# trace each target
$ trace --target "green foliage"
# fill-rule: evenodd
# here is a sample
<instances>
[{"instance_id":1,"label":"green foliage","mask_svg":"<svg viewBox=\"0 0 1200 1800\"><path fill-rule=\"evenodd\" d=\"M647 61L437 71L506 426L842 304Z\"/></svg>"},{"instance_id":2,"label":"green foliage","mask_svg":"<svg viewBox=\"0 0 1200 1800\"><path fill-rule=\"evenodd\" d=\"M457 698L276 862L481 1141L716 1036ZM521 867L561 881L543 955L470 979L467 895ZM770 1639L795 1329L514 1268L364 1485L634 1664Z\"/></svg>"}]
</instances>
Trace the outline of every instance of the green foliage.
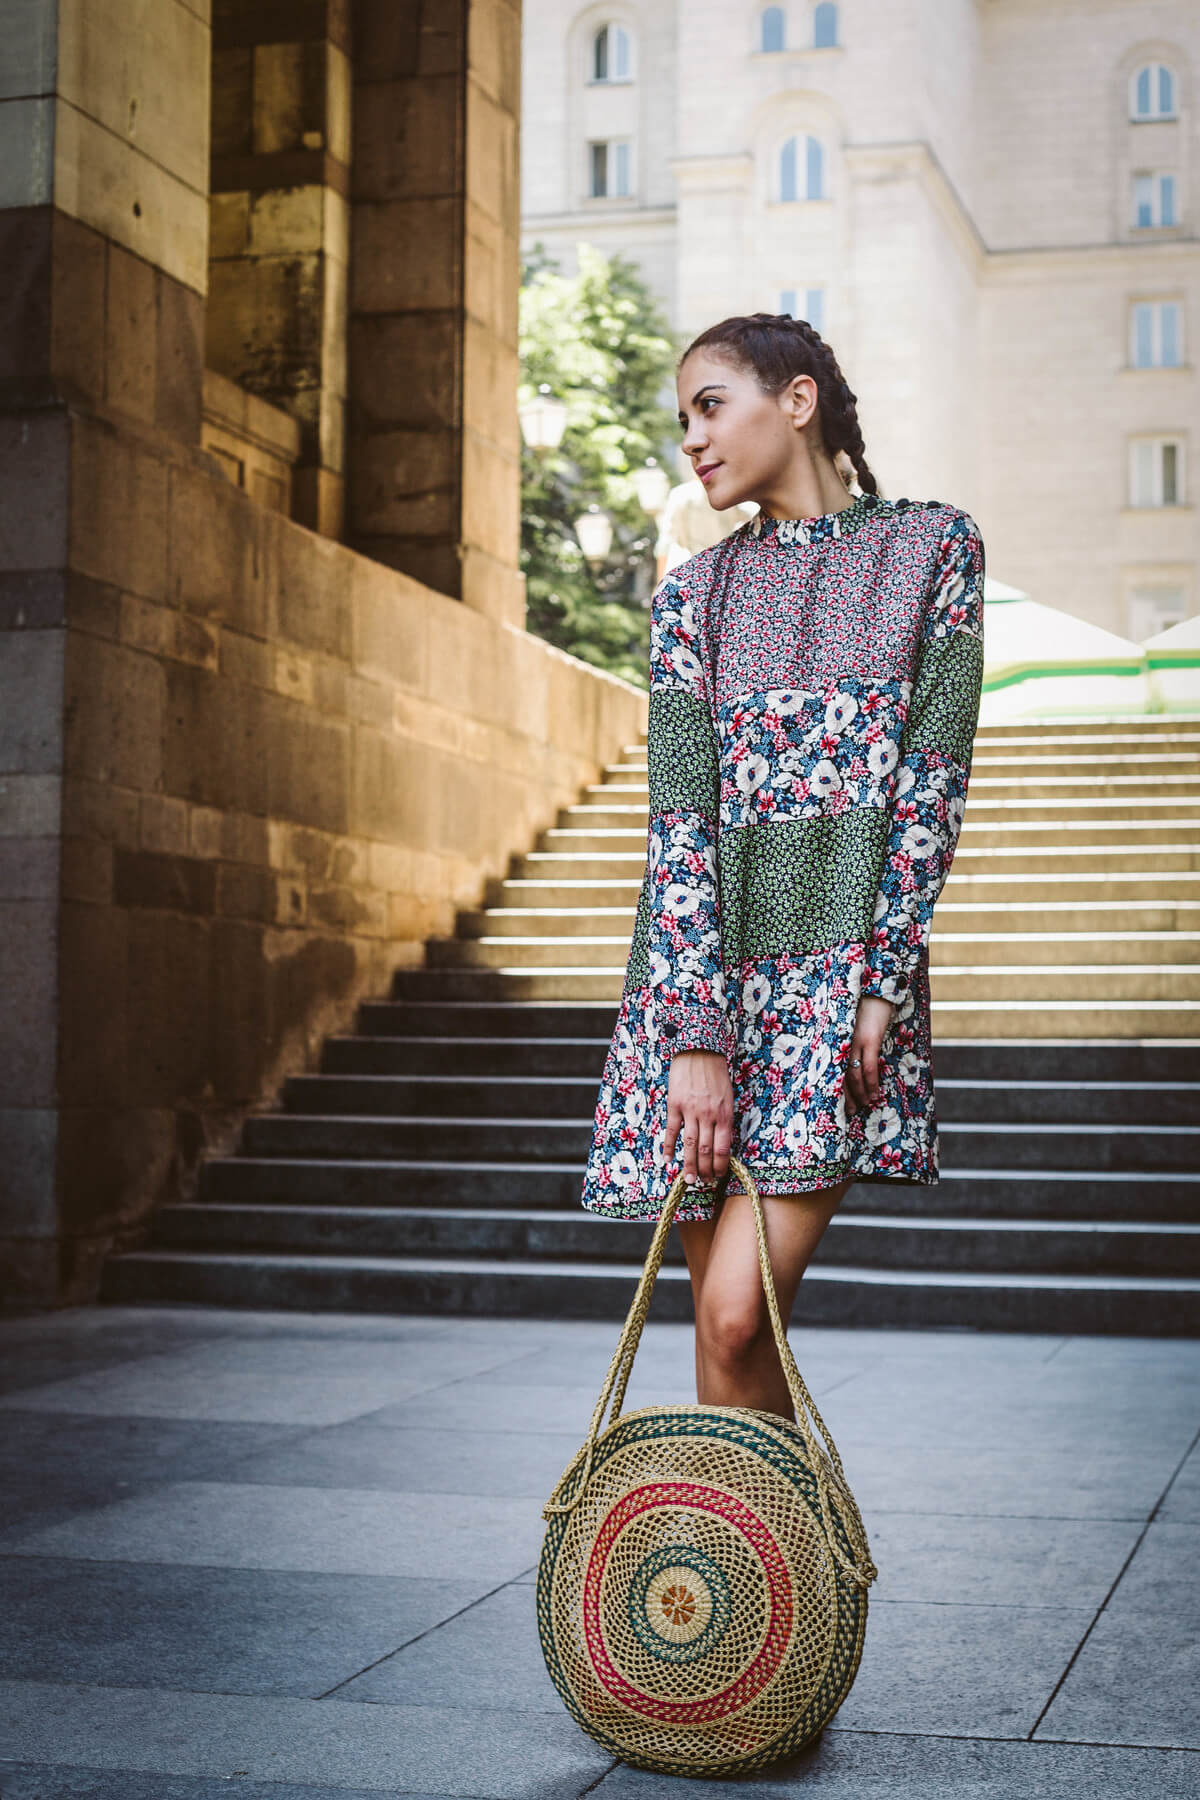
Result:
<instances>
[{"instance_id":1,"label":"green foliage","mask_svg":"<svg viewBox=\"0 0 1200 1800\"><path fill-rule=\"evenodd\" d=\"M533 397L543 383L568 406L567 425L559 448L538 453L522 446L522 566L527 582L527 628L573 654L645 688L647 678L649 597L653 589L655 524L639 505L630 475L652 456L675 478L672 445L677 429L674 405L663 405L663 389L673 393L675 361L682 348L632 261L579 244L577 275L565 277L539 244L523 265L520 304L521 402ZM604 565L592 570L584 557L572 522L593 503L606 510L614 525L612 545Z\"/></svg>"}]
</instances>

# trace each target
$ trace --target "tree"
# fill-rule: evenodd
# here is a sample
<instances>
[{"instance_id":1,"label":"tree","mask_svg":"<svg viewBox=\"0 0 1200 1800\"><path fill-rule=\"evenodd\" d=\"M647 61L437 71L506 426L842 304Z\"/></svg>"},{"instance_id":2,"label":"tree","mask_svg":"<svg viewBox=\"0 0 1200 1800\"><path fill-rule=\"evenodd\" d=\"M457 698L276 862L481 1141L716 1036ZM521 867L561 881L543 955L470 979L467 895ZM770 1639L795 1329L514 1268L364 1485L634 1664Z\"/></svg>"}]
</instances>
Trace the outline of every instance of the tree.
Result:
<instances>
[{"instance_id":1,"label":"tree","mask_svg":"<svg viewBox=\"0 0 1200 1800\"><path fill-rule=\"evenodd\" d=\"M535 452L523 446L521 564L527 580L527 629L577 656L645 688L649 647L647 607L654 580L654 523L638 503L631 474L651 457L671 471L675 410L662 402L664 388L673 388L675 363L681 347L633 262L580 243L577 275L564 276L539 243L523 265L520 304L521 400L532 398L544 383L567 405L567 425L559 449ZM605 509L614 523L612 547L602 567L593 571L584 557L572 522L593 503Z\"/></svg>"}]
</instances>

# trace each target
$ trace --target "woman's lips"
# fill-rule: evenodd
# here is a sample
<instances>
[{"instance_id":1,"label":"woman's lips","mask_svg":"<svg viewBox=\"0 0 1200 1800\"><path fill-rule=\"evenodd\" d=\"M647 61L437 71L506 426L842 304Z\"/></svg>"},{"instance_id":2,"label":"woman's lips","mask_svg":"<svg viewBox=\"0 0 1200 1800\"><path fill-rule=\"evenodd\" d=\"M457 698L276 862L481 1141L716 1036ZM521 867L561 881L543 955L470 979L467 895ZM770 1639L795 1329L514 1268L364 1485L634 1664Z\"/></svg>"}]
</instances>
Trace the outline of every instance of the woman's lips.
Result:
<instances>
[{"instance_id":1,"label":"woman's lips","mask_svg":"<svg viewBox=\"0 0 1200 1800\"><path fill-rule=\"evenodd\" d=\"M720 467L719 463L714 465L702 466L697 471L699 478L702 482L707 483Z\"/></svg>"}]
</instances>

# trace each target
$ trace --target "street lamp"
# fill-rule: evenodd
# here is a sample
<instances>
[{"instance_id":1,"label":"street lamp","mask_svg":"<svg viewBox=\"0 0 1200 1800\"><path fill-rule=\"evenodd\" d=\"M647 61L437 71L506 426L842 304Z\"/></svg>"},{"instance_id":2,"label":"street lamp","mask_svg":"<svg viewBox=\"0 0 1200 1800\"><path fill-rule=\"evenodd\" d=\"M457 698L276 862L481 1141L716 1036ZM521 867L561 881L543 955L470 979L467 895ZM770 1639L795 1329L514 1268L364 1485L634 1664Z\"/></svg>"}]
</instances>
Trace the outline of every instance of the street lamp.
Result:
<instances>
[{"instance_id":1,"label":"street lamp","mask_svg":"<svg viewBox=\"0 0 1200 1800\"><path fill-rule=\"evenodd\" d=\"M565 402L554 396L549 384L542 383L539 387L536 395L519 406L518 415L522 434L525 444L537 453L557 448L561 441L566 427L568 410Z\"/></svg>"},{"instance_id":2,"label":"street lamp","mask_svg":"<svg viewBox=\"0 0 1200 1800\"><path fill-rule=\"evenodd\" d=\"M649 515L656 518L663 511L671 486L670 476L652 457L647 459L644 466L635 470L631 478L639 505Z\"/></svg>"},{"instance_id":3,"label":"street lamp","mask_svg":"<svg viewBox=\"0 0 1200 1800\"><path fill-rule=\"evenodd\" d=\"M602 563L607 556L611 545L613 533L613 524L609 514L594 503L574 521L575 529L583 554L589 565L595 567Z\"/></svg>"}]
</instances>

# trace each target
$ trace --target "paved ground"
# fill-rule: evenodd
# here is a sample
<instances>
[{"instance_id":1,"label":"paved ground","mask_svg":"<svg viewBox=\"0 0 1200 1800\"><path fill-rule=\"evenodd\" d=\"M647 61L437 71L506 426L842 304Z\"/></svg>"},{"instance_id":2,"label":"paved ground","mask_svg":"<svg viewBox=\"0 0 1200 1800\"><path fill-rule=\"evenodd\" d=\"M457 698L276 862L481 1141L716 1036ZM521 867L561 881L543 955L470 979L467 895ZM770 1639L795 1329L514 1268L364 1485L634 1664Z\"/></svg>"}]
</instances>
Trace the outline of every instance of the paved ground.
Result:
<instances>
[{"instance_id":1,"label":"paved ground","mask_svg":"<svg viewBox=\"0 0 1200 1800\"><path fill-rule=\"evenodd\" d=\"M616 1766L569 1720L545 1675L534 1627L532 1577L541 1539L540 1505L579 1439L616 1336L609 1326L104 1307L0 1322L0 1788L1 1800L335 1800L379 1795L622 1800L684 1791L678 1782ZM816 1748L771 1779L686 1786L689 1800L813 1792L828 1800L1196 1799L1200 1786L1200 1341L814 1330L792 1334L800 1362L837 1438L866 1517L881 1577L872 1592L866 1648L857 1684ZM689 1329L650 1325L629 1402L691 1397Z\"/></svg>"}]
</instances>

